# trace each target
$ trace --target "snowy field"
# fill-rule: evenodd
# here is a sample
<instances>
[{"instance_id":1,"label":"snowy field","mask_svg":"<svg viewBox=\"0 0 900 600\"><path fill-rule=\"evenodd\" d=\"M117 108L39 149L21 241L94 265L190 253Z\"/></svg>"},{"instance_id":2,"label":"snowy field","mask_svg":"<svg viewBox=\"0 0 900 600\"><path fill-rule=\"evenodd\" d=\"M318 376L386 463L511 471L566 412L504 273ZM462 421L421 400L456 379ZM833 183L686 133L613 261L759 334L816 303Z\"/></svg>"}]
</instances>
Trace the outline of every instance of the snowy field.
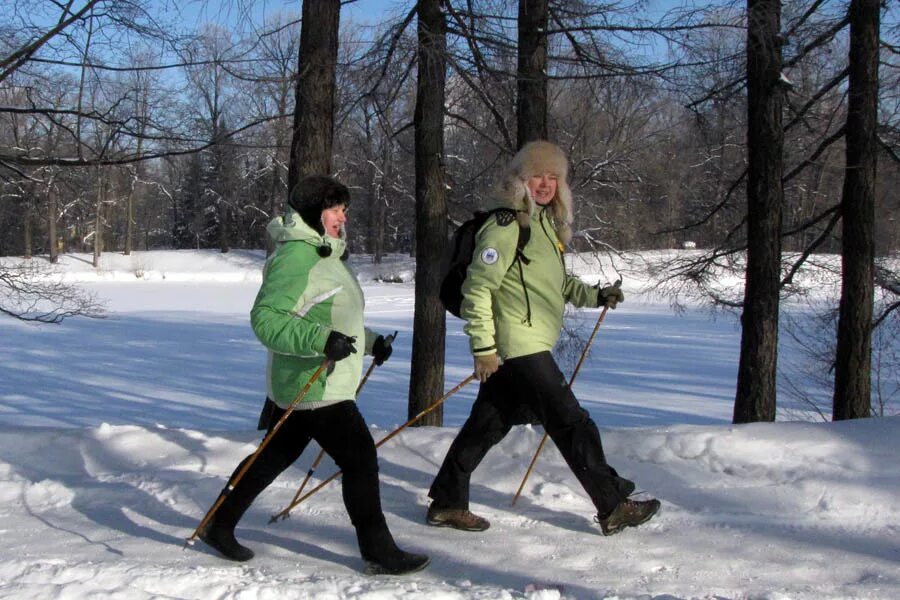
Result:
<instances>
[{"instance_id":1,"label":"snowy field","mask_svg":"<svg viewBox=\"0 0 900 600\"><path fill-rule=\"evenodd\" d=\"M56 327L0 319L0 597L7 598L354 599L738 599L900 598L900 417L831 424L816 419L736 426L730 425L740 336L735 319L692 306L677 316L665 302L640 293L643 282L637 273L623 273L627 302L608 314L574 388L599 425L610 464L662 502L661 514L645 525L605 539L592 521L592 506L554 448L547 446L516 507L509 504L543 431L519 426L488 457L473 478L472 508L492 521L489 531L471 534L424 525L427 489L478 388L473 383L446 401L444 428L410 428L379 449L383 502L390 526L401 546L432 555L430 568L408 577L365 577L337 481L297 507L289 520L268 524L269 517L288 503L319 448L314 445L251 508L236 532L258 554L250 563L235 564L220 559L200 542L185 549L185 542L239 460L254 450L261 438L254 428L264 394L265 352L250 331L248 313L259 284L262 253L185 252L106 254L97 272L86 255L62 256L61 275L91 291L108 306L105 320L71 319ZM367 297L367 324L383 333L399 331L392 359L374 373L357 400L378 441L405 420L413 308L412 263L394 256L379 268L354 259ZM472 372L461 322L449 317L446 378L448 389ZM587 334L599 313L587 310L572 312L569 325ZM615 279L615 274L581 262L576 269L588 281ZM328 459L316 469L316 482L334 472ZM404 283L380 283L379 275L402 278ZM792 347L783 345L779 358L792 359Z\"/></svg>"}]
</instances>

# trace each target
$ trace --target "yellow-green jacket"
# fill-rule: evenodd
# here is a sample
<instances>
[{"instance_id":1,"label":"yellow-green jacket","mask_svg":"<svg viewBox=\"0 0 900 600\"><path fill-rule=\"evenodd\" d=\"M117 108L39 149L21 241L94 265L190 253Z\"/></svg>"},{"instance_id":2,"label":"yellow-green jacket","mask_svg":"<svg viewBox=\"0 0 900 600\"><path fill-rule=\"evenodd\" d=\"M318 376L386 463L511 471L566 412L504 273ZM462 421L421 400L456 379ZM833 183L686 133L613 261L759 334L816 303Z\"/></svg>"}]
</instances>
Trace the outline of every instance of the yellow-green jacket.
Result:
<instances>
[{"instance_id":1,"label":"yellow-green jacket","mask_svg":"<svg viewBox=\"0 0 900 600\"><path fill-rule=\"evenodd\" d=\"M565 302L578 306L598 306L598 290L566 272L562 252L563 247L546 208L537 207L531 215L518 211L518 221L508 213L494 213L477 233L475 250L462 287L461 317L467 321L464 329L470 338L470 347L473 355L484 355L497 352L503 360L554 349L562 326ZM522 252L523 258L515 260L519 229L523 225L531 227L530 237Z\"/></svg>"}]
</instances>

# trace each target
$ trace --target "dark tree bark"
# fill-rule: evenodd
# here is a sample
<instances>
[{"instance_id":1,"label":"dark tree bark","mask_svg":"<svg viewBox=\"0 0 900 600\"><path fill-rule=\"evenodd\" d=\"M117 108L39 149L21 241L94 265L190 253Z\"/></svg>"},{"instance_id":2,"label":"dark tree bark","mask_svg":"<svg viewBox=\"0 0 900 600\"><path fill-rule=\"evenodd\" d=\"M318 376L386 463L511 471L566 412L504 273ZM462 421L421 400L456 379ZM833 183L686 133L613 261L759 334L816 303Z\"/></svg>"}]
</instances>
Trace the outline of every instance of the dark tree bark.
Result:
<instances>
[{"instance_id":1,"label":"dark tree bark","mask_svg":"<svg viewBox=\"0 0 900 600\"><path fill-rule=\"evenodd\" d=\"M125 216L125 236L123 254L128 257L131 253L133 248L134 228L134 203L135 189L137 185L133 175L129 171L129 175L132 179L126 199Z\"/></svg>"},{"instance_id":2,"label":"dark tree bark","mask_svg":"<svg viewBox=\"0 0 900 600\"><path fill-rule=\"evenodd\" d=\"M229 205L232 192L229 182L231 174L230 170L235 166L232 161L232 154L225 136L227 130L220 115L219 103L215 101L212 122L213 129L212 134L211 160L212 176L205 186L210 190L216 216L212 220L212 232L215 237L215 242L222 253L230 252L230 237L229 233L230 215ZM212 245L214 239L209 239L208 244Z\"/></svg>"},{"instance_id":3,"label":"dark tree bark","mask_svg":"<svg viewBox=\"0 0 900 600\"><path fill-rule=\"evenodd\" d=\"M47 207L47 221L49 260L53 265L59 261L59 248L57 226L57 211L58 213L57 200L54 186L52 183L47 186L47 194L48 198Z\"/></svg>"},{"instance_id":4,"label":"dark tree bark","mask_svg":"<svg viewBox=\"0 0 900 600\"><path fill-rule=\"evenodd\" d=\"M746 281L743 306L741 349L733 421L739 423L775 420L776 379L781 251L781 229L783 197L783 140L782 117L783 92L779 84L782 64L780 33L780 0L748 0L747 65L748 112L747 253Z\"/></svg>"},{"instance_id":5,"label":"dark tree bark","mask_svg":"<svg viewBox=\"0 0 900 600\"><path fill-rule=\"evenodd\" d=\"M104 240L103 211L106 200L107 188L107 180L102 171L98 168L96 169L97 191L95 210L94 235L93 238L93 260L92 264L95 268L99 267L99 263L100 257L104 249Z\"/></svg>"},{"instance_id":6,"label":"dark tree bark","mask_svg":"<svg viewBox=\"0 0 900 600\"><path fill-rule=\"evenodd\" d=\"M547 73L548 51L547 46L548 0L520 0L518 18L518 58L517 81L517 145L519 149L529 141L548 138L547 112Z\"/></svg>"},{"instance_id":7,"label":"dark tree bark","mask_svg":"<svg viewBox=\"0 0 900 600\"><path fill-rule=\"evenodd\" d=\"M446 24L439 0L420 0L418 4L418 72L416 105L414 117L415 131L416 252L415 307L409 399L410 419L443 394L446 325L444 308L439 299L442 265L447 239L447 211L443 161L443 111L446 74ZM443 419L442 408L437 408L417 424L441 426Z\"/></svg>"},{"instance_id":8,"label":"dark tree bark","mask_svg":"<svg viewBox=\"0 0 900 600\"><path fill-rule=\"evenodd\" d=\"M221 253L228 253L230 250L230 238L229 233L231 217L229 207L229 201L230 193L224 197L220 197L218 203L218 236L219 248Z\"/></svg>"},{"instance_id":9,"label":"dark tree bark","mask_svg":"<svg viewBox=\"0 0 900 600\"><path fill-rule=\"evenodd\" d=\"M880 4L878 0L850 0L850 35L848 112L846 128L846 167L841 204L842 226L842 293L840 302L835 367L835 383L833 401L833 420L870 417L871 411L871 334L874 297L874 257L875 187L877 148L877 106L879 54Z\"/></svg>"},{"instance_id":10,"label":"dark tree bark","mask_svg":"<svg viewBox=\"0 0 900 600\"><path fill-rule=\"evenodd\" d=\"M301 178L311 174L330 174L332 166L332 152L340 6L340 0L303 1L296 99L288 177L288 194Z\"/></svg>"},{"instance_id":11,"label":"dark tree bark","mask_svg":"<svg viewBox=\"0 0 900 600\"><path fill-rule=\"evenodd\" d=\"M379 150L371 131L371 123L367 123L366 134L366 151L367 159L366 180L369 186L368 200L369 210L368 235L369 241L369 251L372 255L374 264L379 264L383 261L387 206L388 189L392 174L391 144L385 139Z\"/></svg>"},{"instance_id":12,"label":"dark tree bark","mask_svg":"<svg viewBox=\"0 0 900 600\"><path fill-rule=\"evenodd\" d=\"M33 222L36 186L35 184L31 184L27 189L22 205L23 248L23 257L30 260L33 256Z\"/></svg>"},{"instance_id":13,"label":"dark tree bark","mask_svg":"<svg viewBox=\"0 0 900 600\"><path fill-rule=\"evenodd\" d=\"M383 144L381 162L383 171L380 186L378 190L379 197L374 212L374 240L373 257L376 264L381 264L385 251L385 239L387 220L388 201L390 197L391 184L394 174L392 151L391 146L386 140Z\"/></svg>"},{"instance_id":14,"label":"dark tree bark","mask_svg":"<svg viewBox=\"0 0 900 600\"><path fill-rule=\"evenodd\" d=\"M139 196L139 188L142 184L144 173L144 162L139 162L127 171L131 180L126 203L126 229L124 253L127 256L131 254L134 244L135 212L135 202L136 196ZM143 152L143 137L139 137L137 144L137 151L139 155ZM142 136L145 122L142 118L140 124Z\"/></svg>"}]
</instances>

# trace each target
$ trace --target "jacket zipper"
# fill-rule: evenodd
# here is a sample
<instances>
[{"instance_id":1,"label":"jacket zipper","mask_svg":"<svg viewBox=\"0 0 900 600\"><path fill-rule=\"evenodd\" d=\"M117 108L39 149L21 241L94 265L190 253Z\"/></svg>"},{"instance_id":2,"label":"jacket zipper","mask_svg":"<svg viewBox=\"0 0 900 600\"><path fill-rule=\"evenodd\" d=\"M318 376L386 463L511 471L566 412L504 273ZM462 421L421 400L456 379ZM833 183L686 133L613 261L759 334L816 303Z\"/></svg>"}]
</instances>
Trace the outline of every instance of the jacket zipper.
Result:
<instances>
[{"instance_id":1,"label":"jacket zipper","mask_svg":"<svg viewBox=\"0 0 900 600\"><path fill-rule=\"evenodd\" d=\"M557 256L560 261L564 276L562 286L565 287L565 264L562 253L559 249L558 241L555 237L550 235L547 231L544 223L545 219L545 214L546 208L543 208L540 217L540 222L542 230L545 235L551 243Z\"/></svg>"},{"instance_id":2,"label":"jacket zipper","mask_svg":"<svg viewBox=\"0 0 900 600\"><path fill-rule=\"evenodd\" d=\"M528 325L530 327L532 326L530 300L527 287L525 283L524 274L522 263L525 258L521 251L516 259L519 267L519 274L520 280L524 294L526 305L526 315L521 322Z\"/></svg>"}]
</instances>

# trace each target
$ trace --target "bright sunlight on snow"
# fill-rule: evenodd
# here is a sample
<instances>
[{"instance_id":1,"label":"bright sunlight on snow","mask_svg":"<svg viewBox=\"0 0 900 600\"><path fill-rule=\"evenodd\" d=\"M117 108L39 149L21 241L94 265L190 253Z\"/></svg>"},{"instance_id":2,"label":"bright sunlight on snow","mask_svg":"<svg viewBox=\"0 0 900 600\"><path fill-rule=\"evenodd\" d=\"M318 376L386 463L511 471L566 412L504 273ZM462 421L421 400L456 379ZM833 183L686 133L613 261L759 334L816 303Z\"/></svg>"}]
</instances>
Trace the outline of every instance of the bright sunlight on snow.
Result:
<instances>
[{"instance_id":1,"label":"bright sunlight on snow","mask_svg":"<svg viewBox=\"0 0 900 600\"><path fill-rule=\"evenodd\" d=\"M399 545L433 557L427 570L404 577L365 576L337 481L299 505L288 520L269 524L269 517L287 505L319 449L315 444L257 500L237 528L238 538L257 552L250 563L228 563L200 543L184 545L237 463L261 442L255 426L264 395L265 352L250 330L248 313L259 284L262 252L166 251L103 256L99 271L85 255L62 255L58 275L96 294L107 306L106 319L72 318L59 325L35 325L0 317L0 534L0 597L20 599L107 598L275 599L316 598L464 600L469 599L740 599L900 598L900 416L830 424L798 404L772 424L730 425L740 339L736 318L693 306L676 314L666 302L642 292L644 281L638 272L611 272L587 261L575 266L587 282L623 277L627 301L607 315L575 385L576 394L600 427L609 463L663 505L657 518L608 539L599 534L590 503L558 453L548 444L515 507L509 505L543 432L538 428L518 427L488 455L472 481L472 509L493 522L488 532L474 533L428 527L424 522L428 486L478 390L473 383L446 401L443 428L409 428L379 449L384 510ZM376 370L357 399L377 441L406 421L413 310L412 260L394 255L377 267L361 256L353 259L367 298L367 325L380 332L399 332L392 359ZM472 372L461 321L448 316L447 390ZM599 312L573 310L567 323L586 337ZM334 472L334 464L325 459L313 475L317 482ZM790 360L798 351L783 340L779 360ZM574 368L571 347L560 355L564 371ZM790 406L789 394L780 393L779 408Z\"/></svg>"}]
</instances>

